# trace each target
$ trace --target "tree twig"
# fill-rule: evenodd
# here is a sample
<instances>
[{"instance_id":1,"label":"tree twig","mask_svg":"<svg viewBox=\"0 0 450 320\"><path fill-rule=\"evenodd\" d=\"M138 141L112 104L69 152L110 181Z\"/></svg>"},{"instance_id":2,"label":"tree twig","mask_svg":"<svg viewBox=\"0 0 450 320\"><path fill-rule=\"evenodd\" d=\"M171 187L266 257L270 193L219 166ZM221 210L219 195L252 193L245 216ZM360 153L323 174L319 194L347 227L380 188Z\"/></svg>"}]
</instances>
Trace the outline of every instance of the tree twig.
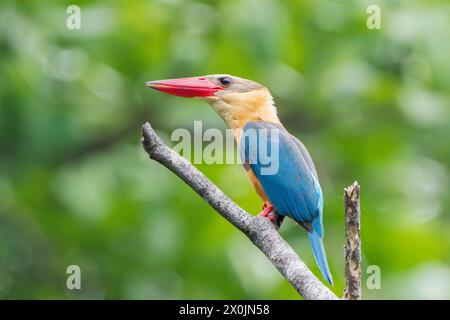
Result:
<instances>
[{"instance_id":1,"label":"tree twig","mask_svg":"<svg viewBox=\"0 0 450 320\"><path fill-rule=\"evenodd\" d=\"M361 250L360 227L360 186L356 180L353 184L346 188L344 192L345 214L345 233L346 239L344 247L345 265L346 286L343 299L350 300L361 300L361 278L362 274L361 263Z\"/></svg>"},{"instance_id":2,"label":"tree twig","mask_svg":"<svg viewBox=\"0 0 450 320\"><path fill-rule=\"evenodd\" d=\"M246 235L264 254L304 299L327 300L333 300L338 299L307 267L294 251L279 234L272 223L265 218L251 215L241 208L227 196L214 184L188 161L169 148L154 131L149 123L145 123L142 130L144 148L152 159L162 164L178 176L195 191L212 207L227 220Z\"/></svg>"}]
</instances>

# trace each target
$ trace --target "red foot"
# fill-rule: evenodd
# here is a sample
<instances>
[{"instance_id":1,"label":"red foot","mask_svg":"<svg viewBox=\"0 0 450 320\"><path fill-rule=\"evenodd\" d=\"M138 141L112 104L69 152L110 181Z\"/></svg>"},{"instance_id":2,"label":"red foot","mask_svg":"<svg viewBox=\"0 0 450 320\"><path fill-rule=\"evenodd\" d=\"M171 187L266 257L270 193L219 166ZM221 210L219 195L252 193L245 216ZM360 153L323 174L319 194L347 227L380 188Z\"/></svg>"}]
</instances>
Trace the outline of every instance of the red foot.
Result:
<instances>
[{"instance_id":1,"label":"red foot","mask_svg":"<svg viewBox=\"0 0 450 320\"><path fill-rule=\"evenodd\" d=\"M263 210L259 215L267 218L273 222L276 220L275 216L272 215L271 217L270 213L274 210L274 207L266 202L265 202L263 206Z\"/></svg>"}]
</instances>

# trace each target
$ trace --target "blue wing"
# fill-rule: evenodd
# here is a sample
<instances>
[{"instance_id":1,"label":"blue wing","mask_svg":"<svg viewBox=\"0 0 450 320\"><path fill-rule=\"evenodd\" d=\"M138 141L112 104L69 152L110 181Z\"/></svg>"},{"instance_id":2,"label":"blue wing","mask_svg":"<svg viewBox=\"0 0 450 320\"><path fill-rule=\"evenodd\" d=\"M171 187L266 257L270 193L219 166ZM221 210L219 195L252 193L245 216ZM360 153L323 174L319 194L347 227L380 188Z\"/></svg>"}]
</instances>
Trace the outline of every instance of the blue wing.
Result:
<instances>
[{"instance_id":1,"label":"blue wing","mask_svg":"<svg viewBox=\"0 0 450 320\"><path fill-rule=\"evenodd\" d=\"M323 201L322 192L319 184L315 167L308 152L302 143L291 135L280 125L267 122L249 122L244 126L240 143L240 153L245 166L253 171L260 183L265 193L279 214L290 217L302 225L307 229L316 260L322 272L327 280L332 283L331 275L329 271L322 243L323 233L322 219Z\"/></svg>"},{"instance_id":2,"label":"blue wing","mask_svg":"<svg viewBox=\"0 0 450 320\"><path fill-rule=\"evenodd\" d=\"M321 218L322 208L322 194L315 168L307 151L300 141L296 140L283 128L279 125L266 122L250 122L245 125L241 139L240 146L241 156L244 161L251 169L260 182L264 191L278 212L283 215L288 216L300 223L311 222L317 218Z\"/></svg>"}]
</instances>

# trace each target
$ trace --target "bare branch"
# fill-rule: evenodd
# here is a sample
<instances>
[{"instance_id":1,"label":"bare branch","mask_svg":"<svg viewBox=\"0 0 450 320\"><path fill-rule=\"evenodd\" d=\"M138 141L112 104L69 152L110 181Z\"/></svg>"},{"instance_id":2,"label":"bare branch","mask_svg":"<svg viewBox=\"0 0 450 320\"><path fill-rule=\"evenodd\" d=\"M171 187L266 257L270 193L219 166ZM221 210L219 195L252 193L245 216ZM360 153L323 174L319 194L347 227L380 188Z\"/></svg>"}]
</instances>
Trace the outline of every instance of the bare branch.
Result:
<instances>
[{"instance_id":1,"label":"bare branch","mask_svg":"<svg viewBox=\"0 0 450 320\"><path fill-rule=\"evenodd\" d=\"M345 266L346 286L343 299L350 300L361 300L361 278L362 274L361 263L361 250L360 227L360 186L356 180L353 184L346 188L344 192L345 212L345 223L346 233L345 231L346 241L344 246Z\"/></svg>"},{"instance_id":2,"label":"bare branch","mask_svg":"<svg viewBox=\"0 0 450 320\"><path fill-rule=\"evenodd\" d=\"M212 207L227 220L246 235L266 256L278 270L298 292L302 296L306 299L325 300L333 300L338 299L323 283L319 281L276 230L273 224L265 218L252 216L241 208L227 196L214 184L188 161L169 148L165 144L148 123L142 127L143 141L144 148L152 159L162 164L178 176L195 191Z\"/></svg>"}]
</instances>

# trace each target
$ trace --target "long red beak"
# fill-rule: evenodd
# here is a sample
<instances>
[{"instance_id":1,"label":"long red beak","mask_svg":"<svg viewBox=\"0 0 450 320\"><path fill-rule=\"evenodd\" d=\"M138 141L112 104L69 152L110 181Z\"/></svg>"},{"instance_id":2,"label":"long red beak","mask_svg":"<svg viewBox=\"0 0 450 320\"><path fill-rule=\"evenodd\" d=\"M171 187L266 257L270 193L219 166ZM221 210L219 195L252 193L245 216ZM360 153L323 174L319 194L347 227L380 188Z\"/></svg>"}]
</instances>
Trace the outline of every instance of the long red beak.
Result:
<instances>
[{"instance_id":1,"label":"long red beak","mask_svg":"<svg viewBox=\"0 0 450 320\"><path fill-rule=\"evenodd\" d=\"M163 80L159 80L146 82L146 85L151 88L173 95L178 96L191 98L194 97L207 97L212 96L219 90L223 90L223 88L219 86L207 78L205 77L191 77L189 78L183 78Z\"/></svg>"}]
</instances>

